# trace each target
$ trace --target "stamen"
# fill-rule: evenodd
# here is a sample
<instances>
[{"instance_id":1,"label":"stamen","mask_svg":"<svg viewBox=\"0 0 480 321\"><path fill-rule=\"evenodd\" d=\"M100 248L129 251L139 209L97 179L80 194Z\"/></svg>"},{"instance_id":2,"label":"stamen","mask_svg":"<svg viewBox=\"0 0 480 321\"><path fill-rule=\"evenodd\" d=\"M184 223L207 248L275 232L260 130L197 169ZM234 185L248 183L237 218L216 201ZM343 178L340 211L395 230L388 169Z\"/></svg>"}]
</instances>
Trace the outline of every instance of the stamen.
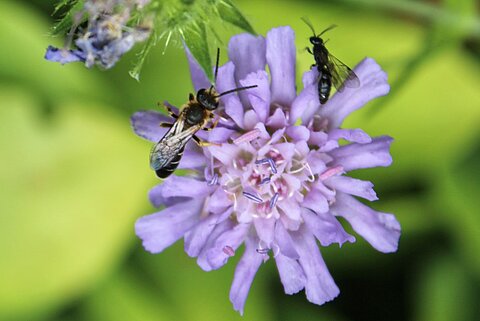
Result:
<instances>
[{"instance_id":1,"label":"stamen","mask_svg":"<svg viewBox=\"0 0 480 321\"><path fill-rule=\"evenodd\" d=\"M328 178L340 173L343 172L344 169L341 165L334 167L328 169L322 173L319 177L320 180L324 180L328 179Z\"/></svg>"},{"instance_id":2,"label":"stamen","mask_svg":"<svg viewBox=\"0 0 480 321\"><path fill-rule=\"evenodd\" d=\"M269 204L269 208L271 209L275 206L277 201L279 197L279 193L277 193L279 192L275 193L271 199Z\"/></svg>"},{"instance_id":3,"label":"stamen","mask_svg":"<svg viewBox=\"0 0 480 321\"><path fill-rule=\"evenodd\" d=\"M275 163L275 161L271 158L266 158L255 161L257 162L254 163L258 165L262 164L266 164L268 163L270 167L273 174L275 174L277 173L277 169Z\"/></svg>"},{"instance_id":4,"label":"stamen","mask_svg":"<svg viewBox=\"0 0 480 321\"><path fill-rule=\"evenodd\" d=\"M233 140L233 143L237 145L238 145L244 142L249 142L259 137L261 133L259 129L255 128L255 129L244 134Z\"/></svg>"},{"instance_id":5,"label":"stamen","mask_svg":"<svg viewBox=\"0 0 480 321\"><path fill-rule=\"evenodd\" d=\"M230 246L227 245L222 249L225 254L231 257L235 255L235 250Z\"/></svg>"},{"instance_id":6,"label":"stamen","mask_svg":"<svg viewBox=\"0 0 480 321\"><path fill-rule=\"evenodd\" d=\"M211 180L207 183L208 186L212 186L217 184L218 180L218 175L215 173Z\"/></svg>"},{"instance_id":7,"label":"stamen","mask_svg":"<svg viewBox=\"0 0 480 321\"><path fill-rule=\"evenodd\" d=\"M261 185L259 186L264 185L270 183L271 180L270 177L265 177L267 178L262 179L260 183L257 185Z\"/></svg>"},{"instance_id":8,"label":"stamen","mask_svg":"<svg viewBox=\"0 0 480 321\"><path fill-rule=\"evenodd\" d=\"M244 196L248 199L256 203L262 203L263 201L259 196L251 193L245 192L243 192L243 196Z\"/></svg>"},{"instance_id":9,"label":"stamen","mask_svg":"<svg viewBox=\"0 0 480 321\"><path fill-rule=\"evenodd\" d=\"M277 169L274 161L272 160L274 159L268 158L268 160L272 173L275 174L277 173Z\"/></svg>"},{"instance_id":10,"label":"stamen","mask_svg":"<svg viewBox=\"0 0 480 321\"><path fill-rule=\"evenodd\" d=\"M260 254L265 255L268 253L270 249L268 248L258 248L257 247L256 252Z\"/></svg>"}]
</instances>

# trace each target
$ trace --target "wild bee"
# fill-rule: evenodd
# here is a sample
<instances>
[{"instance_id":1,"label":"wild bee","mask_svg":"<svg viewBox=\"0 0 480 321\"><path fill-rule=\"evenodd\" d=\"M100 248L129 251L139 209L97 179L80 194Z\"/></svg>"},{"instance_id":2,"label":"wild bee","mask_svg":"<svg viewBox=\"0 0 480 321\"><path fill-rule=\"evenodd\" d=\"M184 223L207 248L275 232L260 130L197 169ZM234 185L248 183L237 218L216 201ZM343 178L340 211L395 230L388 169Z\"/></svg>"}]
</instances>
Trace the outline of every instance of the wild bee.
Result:
<instances>
[{"instance_id":1,"label":"wild bee","mask_svg":"<svg viewBox=\"0 0 480 321\"><path fill-rule=\"evenodd\" d=\"M351 68L350 68L330 53L325 46L325 44L328 40L324 42L322 38L320 38L324 33L336 27L336 25L332 25L327 28L317 35L314 30L313 26L307 18L303 17L302 19L309 27L313 33L309 40L313 47L312 49L308 47L305 49L314 56L315 63L312 67L316 66L319 73L318 89L319 99L321 104L325 104L329 99L332 83L340 93L345 87L355 88L360 86L360 80Z\"/></svg>"},{"instance_id":2,"label":"wild bee","mask_svg":"<svg viewBox=\"0 0 480 321\"><path fill-rule=\"evenodd\" d=\"M170 128L163 137L153 147L150 154L150 165L158 177L163 179L168 177L177 167L183 154L185 146L191 138L200 146L204 147L214 145L213 143L202 141L194 134L201 129L210 130L216 127L220 118L213 122L215 116L213 111L217 109L219 105L219 100L221 96L238 91L257 87L257 85L248 86L236 88L219 94L212 83L209 89L200 89L195 96L191 93L189 95L189 100L183 107L179 115L175 114L169 106L165 105L169 115L177 120L173 124L169 123L161 123L160 126ZM218 48L214 80L216 80L218 70L219 58L219 50ZM212 125L209 129L205 126L212 121Z\"/></svg>"}]
</instances>

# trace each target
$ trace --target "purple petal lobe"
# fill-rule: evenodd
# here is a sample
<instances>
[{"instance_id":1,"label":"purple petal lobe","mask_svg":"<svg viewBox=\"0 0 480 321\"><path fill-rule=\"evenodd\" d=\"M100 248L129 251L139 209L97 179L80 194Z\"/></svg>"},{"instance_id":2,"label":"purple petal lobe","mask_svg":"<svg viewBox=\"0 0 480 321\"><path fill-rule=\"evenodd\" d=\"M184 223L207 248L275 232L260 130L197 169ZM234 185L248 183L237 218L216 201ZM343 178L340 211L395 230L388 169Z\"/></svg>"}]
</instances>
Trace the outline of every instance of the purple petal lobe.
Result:
<instances>
[{"instance_id":1,"label":"purple petal lobe","mask_svg":"<svg viewBox=\"0 0 480 321\"><path fill-rule=\"evenodd\" d=\"M54 62L58 62L62 64L62 65L68 63L80 61L85 61L85 59L83 53L77 50L73 51L74 50L69 50L56 48L52 46L48 46L46 53L44 57L47 60Z\"/></svg>"},{"instance_id":2,"label":"purple petal lobe","mask_svg":"<svg viewBox=\"0 0 480 321\"><path fill-rule=\"evenodd\" d=\"M259 70L259 71L248 74L245 79L240 80L240 86L247 86L256 85L257 87L246 90L244 92L248 98L248 100L255 111L258 117L259 121L265 122L269 114L271 97L270 96L270 92L268 74L263 70Z\"/></svg>"},{"instance_id":3,"label":"purple petal lobe","mask_svg":"<svg viewBox=\"0 0 480 321\"><path fill-rule=\"evenodd\" d=\"M232 205L232 201L230 200L225 192L222 188L217 188L214 193L212 193L209 200L207 205L207 209L209 212L218 213L224 211L224 210Z\"/></svg>"},{"instance_id":4,"label":"purple petal lobe","mask_svg":"<svg viewBox=\"0 0 480 321\"><path fill-rule=\"evenodd\" d=\"M271 84L272 98L272 102L285 106L289 106L296 96L295 79L296 52L294 43L295 37L294 31L289 27L278 27L280 28L275 28L268 32L266 38L266 57L272 79Z\"/></svg>"},{"instance_id":5,"label":"purple petal lobe","mask_svg":"<svg viewBox=\"0 0 480 321\"><path fill-rule=\"evenodd\" d=\"M208 88L211 86L210 82L208 78L205 74L203 70L195 59L191 54L187 46L183 46L185 47L185 51L189 65L191 76L192 81L195 91L197 91L200 89L204 88Z\"/></svg>"},{"instance_id":6,"label":"purple petal lobe","mask_svg":"<svg viewBox=\"0 0 480 321\"><path fill-rule=\"evenodd\" d=\"M200 148L193 142L189 142L186 146L182 157L180 162L178 166L179 169L192 169L204 167L206 165L206 161L205 157L199 150Z\"/></svg>"},{"instance_id":7,"label":"purple petal lobe","mask_svg":"<svg viewBox=\"0 0 480 321\"><path fill-rule=\"evenodd\" d=\"M135 230L138 237L142 239L144 248L151 253L159 253L179 239L198 222L201 209L203 205L204 199L198 198L176 204L154 214L142 217L138 219L135 225Z\"/></svg>"},{"instance_id":8,"label":"purple petal lobe","mask_svg":"<svg viewBox=\"0 0 480 321\"><path fill-rule=\"evenodd\" d=\"M220 235L215 242L215 246L207 251L207 260L212 270L213 269L217 269L224 265L228 261L229 255L225 254L223 250L224 246L229 246L235 250L241 245L245 238L249 228L251 224L237 224L233 229L229 230Z\"/></svg>"},{"instance_id":9,"label":"purple petal lobe","mask_svg":"<svg viewBox=\"0 0 480 321\"><path fill-rule=\"evenodd\" d=\"M267 119L266 125L272 128L279 129L280 129L284 128L287 124L286 118L285 114L281 108L276 108L272 115Z\"/></svg>"},{"instance_id":10,"label":"purple petal lobe","mask_svg":"<svg viewBox=\"0 0 480 321\"><path fill-rule=\"evenodd\" d=\"M401 232L401 228L399 223L392 214L379 212L375 211L357 200L352 196L339 192L336 197L336 204L330 209L335 215L344 217L351 225L353 229L372 245L376 249L381 252L388 253L397 251L398 246L398 242Z\"/></svg>"},{"instance_id":11,"label":"purple petal lobe","mask_svg":"<svg viewBox=\"0 0 480 321\"><path fill-rule=\"evenodd\" d=\"M305 286L306 282L306 278L304 274L303 270L297 260L288 257L281 254L278 254L275 258L281 281L284 287L285 293L290 295L297 293L302 290Z\"/></svg>"},{"instance_id":12,"label":"purple petal lobe","mask_svg":"<svg viewBox=\"0 0 480 321\"><path fill-rule=\"evenodd\" d=\"M316 189L312 189L306 196L303 201L301 205L305 208L308 208L312 210L317 213L324 213L328 212L329 208L329 205L327 200L323 194L319 191Z\"/></svg>"},{"instance_id":13,"label":"purple petal lobe","mask_svg":"<svg viewBox=\"0 0 480 321\"><path fill-rule=\"evenodd\" d=\"M267 247L271 245L274 239L274 228L276 220L272 217L270 218L257 218L253 220L255 229L260 240L267 244Z\"/></svg>"},{"instance_id":14,"label":"purple petal lobe","mask_svg":"<svg viewBox=\"0 0 480 321\"><path fill-rule=\"evenodd\" d=\"M260 36L256 37L250 34L245 33L232 37L228 46L229 59L235 64L235 79L237 86L240 86L240 80L244 79L250 73L265 69L266 61L265 55L266 53L266 46L265 39ZM245 92L239 92L239 95L244 106L247 106L247 96Z\"/></svg>"},{"instance_id":15,"label":"purple petal lobe","mask_svg":"<svg viewBox=\"0 0 480 321\"><path fill-rule=\"evenodd\" d=\"M280 253L290 258L295 260L299 258L299 255L295 249L293 243L292 239L290 235L283 225L281 221L277 221L275 225L275 241L279 247Z\"/></svg>"},{"instance_id":16,"label":"purple petal lobe","mask_svg":"<svg viewBox=\"0 0 480 321\"><path fill-rule=\"evenodd\" d=\"M208 141L214 143L225 143L235 132L236 131L227 128L221 127L217 127L210 131L208 138Z\"/></svg>"},{"instance_id":17,"label":"purple petal lobe","mask_svg":"<svg viewBox=\"0 0 480 321\"><path fill-rule=\"evenodd\" d=\"M310 136L310 131L304 126L291 126L287 128L286 133L291 138L295 141L308 141Z\"/></svg>"},{"instance_id":18,"label":"purple petal lobe","mask_svg":"<svg viewBox=\"0 0 480 321\"><path fill-rule=\"evenodd\" d=\"M208 262L207 255L208 251L214 247L216 241L220 235L227 231L231 230L234 226L234 222L231 220L224 220L219 223L215 225L213 231L209 234L206 242L198 255L197 264L205 271L210 271L213 269Z\"/></svg>"},{"instance_id":19,"label":"purple petal lobe","mask_svg":"<svg viewBox=\"0 0 480 321\"><path fill-rule=\"evenodd\" d=\"M372 141L371 137L361 129L354 129L350 130L346 129L334 129L329 132L329 139L337 140L342 139L348 140L348 141L362 144L369 143Z\"/></svg>"},{"instance_id":20,"label":"purple petal lobe","mask_svg":"<svg viewBox=\"0 0 480 321\"><path fill-rule=\"evenodd\" d=\"M220 99L225 107L225 113L232 118L235 123L241 128L243 128L243 119L244 109L239 97L237 93L232 93L221 97ZM225 92L232 89L237 88L234 76L235 68L234 64L231 61L219 68L218 73L217 79L216 88L219 93Z\"/></svg>"},{"instance_id":21,"label":"purple petal lobe","mask_svg":"<svg viewBox=\"0 0 480 321\"><path fill-rule=\"evenodd\" d=\"M365 105L369 101L380 96L386 95L390 89L387 80L387 75L373 59L366 58L353 69L360 81L360 87L356 88L351 88L345 87L343 91L334 95L329 100L319 111L320 116L330 119L330 128L338 128L342 123L346 116Z\"/></svg>"},{"instance_id":22,"label":"purple petal lobe","mask_svg":"<svg viewBox=\"0 0 480 321\"><path fill-rule=\"evenodd\" d=\"M263 261L263 255L256 253L256 241L252 238L247 238L245 242L245 252L241 259L238 263L235 271L234 278L231 288L229 297L236 311L239 311L240 315L243 315L244 306L252 283L256 273Z\"/></svg>"},{"instance_id":23,"label":"purple petal lobe","mask_svg":"<svg viewBox=\"0 0 480 321\"><path fill-rule=\"evenodd\" d=\"M339 294L339 290L328 270L324 262L314 237L304 229L300 229L298 232L291 233L295 244L296 249L300 256L299 262L302 267L306 277L306 281L305 290L307 298L310 302L320 305L333 299Z\"/></svg>"},{"instance_id":24,"label":"purple petal lobe","mask_svg":"<svg viewBox=\"0 0 480 321\"><path fill-rule=\"evenodd\" d=\"M326 185L336 190L349 194L361 197L371 201L378 200L378 198L373 188L373 184L370 182L352 178L347 176L332 176L325 181Z\"/></svg>"},{"instance_id":25,"label":"purple petal lobe","mask_svg":"<svg viewBox=\"0 0 480 321\"><path fill-rule=\"evenodd\" d=\"M221 213L214 215L210 215L197 223L196 226L186 233L184 238L185 242L185 251L189 256L194 257L198 256L200 252L203 248L206 243L209 236L212 232L216 225L220 222L219 219L224 215ZM232 212L231 208L227 209L228 214Z\"/></svg>"},{"instance_id":26,"label":"purple petal lobe","mask_svg":"<svg viewBox=\"0 0 480 321\"><path fill-rule=\"evenodd\" d=\"M290 124L294 124L297 120L297 119L301 118L303 125L309 122L320 107L320 101L319 103L317 84L312 84L302 90L300 94L296 97L291 106L290 113Z\"/></svg>"},{"instance_id":27,"label":"purple petal lobe","mask_svg":"<svg viewBox=\"0 0 480 321\"><path fill-rule=\"evenodd\" d=\"M134 113L131 117L131 124L134 131L137 135L152 142L156 143L164 136L168 129L163 127L160 127L160 123L164 122L168 122L172 123L172 119L158 112L154 111L141 111Z\"/></svg>"},{"instance_id":28,"label":"purple petal lobe","mask_svg":"<svg viewBox=\"0 0 480 321\"><path fill-rule=\"evenodd\" d=\"M205 181L198 180L184 176L170 175L161 185L161 191L163 199L164 198L178 197L199 198L205 197L210 193L210 189Z\"/></svg>"},{"instance_id":29,"label":"purple petal lobe","mask_svg":"<svg viewBox=\"0 0 480 321\"><path fill-rule=\"evenodd\" d=\"M339 165L343 167L345 171L349 171L364 168L369 168L381 166L389 166L392 162L392 158L389 152L390 146L393 140L391 137L386 136L382 136L373 139L371 143L365 144L361 144L355 143L342 146L332 151L331 154L335 159L332 166Z\"/></svg>"},{"instance_id":30,"label":"purple petal lobe","mask_svg":"<svg viewBox=\"0 0 480 321\"><path fill-rule=\"evenodd\" d=\"M338 243L340 246L347 241L351 243L355 243L355 238L347 233L345 231L341 225L338 221L332 214L328 213L315 213L307 209L302 209L302 216L305 220L305 224L320 242L322 246L328 246L334 243Z\"/></svg>"}]
</instances>

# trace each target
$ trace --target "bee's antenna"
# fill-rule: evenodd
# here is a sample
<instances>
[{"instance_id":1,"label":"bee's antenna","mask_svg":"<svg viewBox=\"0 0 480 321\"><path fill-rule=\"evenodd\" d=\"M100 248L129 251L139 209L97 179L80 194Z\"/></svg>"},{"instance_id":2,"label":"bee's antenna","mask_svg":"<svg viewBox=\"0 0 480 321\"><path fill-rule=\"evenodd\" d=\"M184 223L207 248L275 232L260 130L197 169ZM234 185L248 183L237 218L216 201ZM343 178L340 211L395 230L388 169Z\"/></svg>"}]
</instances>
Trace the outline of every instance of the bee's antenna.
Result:
<instances>
[{"instance_id":1,"label":"bee's antenna","mask_svg":"<svg viewBox=\"0 0 480 321\"><path fill-rule=\"evenodd\" d=\"M214 83L216 83L218 71L219 63L220 52L220 48L217 48L216 65L214 75Z\"/></svg>"},{"instance_id":2,"label":"bee's antenna","mask_svg":"<svg viewBox=\"0 0 480 321\"><path fill-rule=\"evenodd\" d=\"M321 32L318 36L319 37L326 32L337 27L337 25L333 24L331 25Z\"/></svg>"},{"instance_id":3,"label":"bee's antenna","mask_svg":"<svg viewBox=\"0 0 480 321\"><path fill-rule=\"evenodd\" d=\"M253 86L249 86L241 87L237 88L226 91L216 96L216 98L220 97L227 94L244 90L259 87L256 85L251 85Z\"/></svg>"},{"instance_id":4,"label":"bee's antenna","mask_svg":"<svg viewBox=\"0 0 480 321\"><path fill-rule=\"evenodd\" d=\"M316 36L316 34L312 24L307 16L303 16L302 18L301 16L301 20L305 22L310 29L312 30L314 36Z\"/></svg>"}]
</instances>

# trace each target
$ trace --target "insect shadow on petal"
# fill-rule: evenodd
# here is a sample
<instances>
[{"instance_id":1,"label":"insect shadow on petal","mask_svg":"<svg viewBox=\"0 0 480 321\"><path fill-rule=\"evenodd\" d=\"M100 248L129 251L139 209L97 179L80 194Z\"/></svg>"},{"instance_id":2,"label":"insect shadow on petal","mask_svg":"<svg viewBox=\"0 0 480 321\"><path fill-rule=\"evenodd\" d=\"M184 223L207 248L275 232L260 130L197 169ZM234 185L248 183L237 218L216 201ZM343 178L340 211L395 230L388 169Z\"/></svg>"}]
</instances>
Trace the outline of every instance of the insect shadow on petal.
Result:
<instances>
[{"instance_id":1,"label":"insect shadow on petal","mask_svg":"<svg viewBox=\"0 0 480 321\"><path fill-rule=\"evenodd\" d=\"M340 93L346 87L355 88L360 86L360 81L354 71L330 53L325 45L328 40L324 42L321 37L324 33L336 27L336 25L331 25L320 33L316 34L312 24L307 17L302 17L302 19L312 31L313 35L309 39L313 47L306 47L306 50L313 55L315 62L311 67L316 67L319 73L318 90L319 99L321 104L325 104L329 98L332 84Z\"/></svg>"},{"instance_id":2,"label":"insect shadow on petal","mask_svg":"<svg viewBox=\"0 0 480 321\"><path fill-rule=\"evenodd\" d=\"M155 171L157 176L163 179L168 177L177 168L183 154L187 142L192 138L200 147L215 145L215 143L203 141L194 134L201 129L210 130L216 127L220 118L214 121L215 116L214 111L218 108L221 96L239 91L257 87L257 85L245 86L232 89L219 94L216 90L213 83L208 89L203 88L197 91L196 96L190 93L188 102L182 106L182 108L178 115L174 112L170 106L163 104L170 116L175 119L175 123L161 123L160 126L169 128L163 137L153 147L150 154L150 167ZM219 63L220 50L218 47L216 61L214 82L216 81ZM212 122L210 127L206 127L209 122Z\"/></svg>"}]
</instances>

